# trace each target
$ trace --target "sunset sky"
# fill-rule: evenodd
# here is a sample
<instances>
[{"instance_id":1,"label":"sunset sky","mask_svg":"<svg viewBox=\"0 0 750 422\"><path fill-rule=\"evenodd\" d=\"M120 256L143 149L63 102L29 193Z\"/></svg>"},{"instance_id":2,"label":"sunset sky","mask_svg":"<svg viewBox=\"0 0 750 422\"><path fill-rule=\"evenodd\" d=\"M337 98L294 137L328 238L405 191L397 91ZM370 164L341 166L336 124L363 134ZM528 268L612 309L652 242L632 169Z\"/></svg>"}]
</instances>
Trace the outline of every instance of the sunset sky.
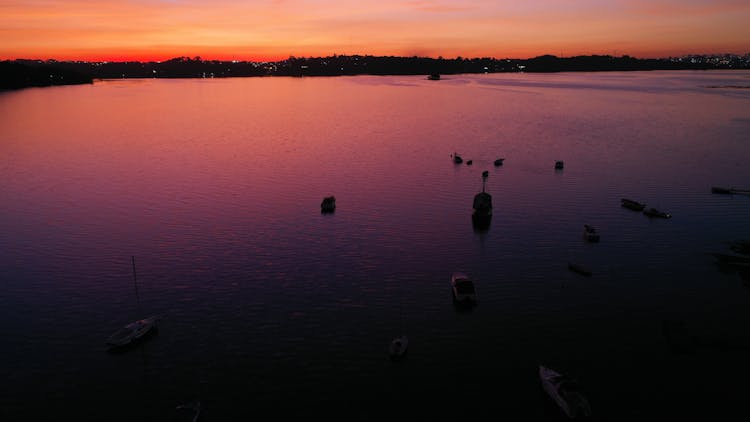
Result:
<instances>
[{"instance_id":1,"label":"sunset sky","mask_svg":"<svg viewBox=\"0 0 750 422\"><path fill-rule=\"evenodd\" d=\"M301 57L340 54L396 55L401 56L527 58L545 54L564 56L592 54L629 55L639 57L663 57L687 54L750 53L750 0L485 0L463 1L429 0L25 0L0 0L0 59L163 60L178 56L200 56L205 59L233 60L279 60L292 55Z\"/></svg>"}]
</instances>

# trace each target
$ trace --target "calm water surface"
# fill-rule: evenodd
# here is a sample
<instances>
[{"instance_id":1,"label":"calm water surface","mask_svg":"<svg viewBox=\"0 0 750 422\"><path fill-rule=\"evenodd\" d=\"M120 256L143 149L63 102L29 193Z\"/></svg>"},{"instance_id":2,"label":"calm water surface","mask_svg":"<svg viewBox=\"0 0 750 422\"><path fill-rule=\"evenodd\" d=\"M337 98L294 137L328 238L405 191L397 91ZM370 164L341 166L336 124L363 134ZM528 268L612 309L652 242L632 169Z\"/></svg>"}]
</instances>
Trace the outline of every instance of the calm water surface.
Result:
<instances>
[{"instance_id":1,"label":"calm water surface","mask_svg":"<svg viewBox=\"0 0 750 422\"><path fill-rule=\"evenodd\" d=\"M750 196L710 194L711 186L750 188L750 72L660 72L484 75L457 75L430 82L421 77L260 78L208 80L128 80L0 93L0 377L0 417L9 420L51 419L55 414L82 420L170 420L176 405L200 398L206 420L245 420L271 410L280 416L376 417L400 412L424 418L439 415L514 416L515 420L553 420L560 414L541 390L536 373L540 362L577 377L588 394L594 414L599 420L727 416L745 409L750 349L750 291L740 273L717 265L710 253L731 253L727 242L750 239ZM164 315L158 334L125 354L106 353L103 341L125 323L151 313ZM480 303L468 313L453 307L448 282L452 271L465 271L475 279ZM482 188L482 171L489 170L486 189L493 197L494 215L487 231L473 228L471 218L472 199ZM671 220L653 219L619 206L622 196L671 212ZM402 331L411 338L409 356L396 364L387 359L388 343ZM583 242L584 223L596 226L602 235L600 244ZM330 194L338 198L335 214L320 214L320 201ZM587 266L594 274L589 279L567 270L569 260ZM136 256L140 304L134 289L131 256ZM453 164L454 151L474 165ZM565 160L565 170L554 171L554 160Z\"/></svg>"}]
</instances>

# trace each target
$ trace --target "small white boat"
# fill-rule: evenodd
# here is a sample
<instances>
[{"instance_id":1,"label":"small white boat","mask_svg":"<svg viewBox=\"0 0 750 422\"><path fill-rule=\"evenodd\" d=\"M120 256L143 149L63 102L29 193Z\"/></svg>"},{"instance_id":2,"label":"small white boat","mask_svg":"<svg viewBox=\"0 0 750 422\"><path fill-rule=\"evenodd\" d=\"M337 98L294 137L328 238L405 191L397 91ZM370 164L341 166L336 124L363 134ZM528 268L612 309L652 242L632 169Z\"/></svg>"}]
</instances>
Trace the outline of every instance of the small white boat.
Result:
<instances>
[{"instance_id":1,"label":"small white boat","mask_svg":"<svg viewBox=\"0 0 750 422\"><path fill-rule=\"evenodd\" d=\"M467 304L472 304L476 303L477 298L474 284L472 279L464 273L458 272L454 272L451 276L450 283L454 301L458 303Z\"/></svg>"},{"instance_id":2,"label":"small white boat","mask_svg":"<svg viewBox=\"0 0 750 422\"><path fill-rule=\"evenodd\" d=\"M579 390L575 380L559 373L552 369L539 365L539 374L540 380L545 391L557 404L570 419L580 416L591 416L591 410L587 399Z\"/></svg>"},{"instance_id":3,"label":"small white boat","mask_svg":"<svg viewBox=\"0 0 750 422\"><path fill-rule=\"evenodd\" d=\"M151 316L151 317L135 321L128 324L111 335L107 340L106 344L111 347L121 347L129 345L143 338L148 334L157 329L157 324L160 319L160 316Z\"/></svg>"},{"instance_id":4,"label":"small white boat","mask_svg":"<svg viewBox=\"0 0 750 422\"><path fill-rule=\"evenodd\" d=\"M398 359L404 357L408 350L408 337L404 335L397 337L392 340L389 348L389 352L391 359Z\"/></svg>"}]
</instances>

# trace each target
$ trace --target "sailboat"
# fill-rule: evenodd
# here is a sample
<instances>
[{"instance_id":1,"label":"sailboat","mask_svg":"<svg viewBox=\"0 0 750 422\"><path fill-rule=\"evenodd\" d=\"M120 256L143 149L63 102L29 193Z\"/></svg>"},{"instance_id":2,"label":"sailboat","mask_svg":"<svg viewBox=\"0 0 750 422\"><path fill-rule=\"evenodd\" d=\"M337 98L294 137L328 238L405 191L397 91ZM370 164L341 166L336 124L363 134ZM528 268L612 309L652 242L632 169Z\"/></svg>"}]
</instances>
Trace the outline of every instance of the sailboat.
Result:
<instances>
[{"instance_id":1,"label":"sailboat","mask_svg":"<svg viewBox=\"0 0 750 422\"><path fill-rule=\"evenodd\" d=\"M126 346L134 344L156 330L160 317L157 315L145 318L136 320L127 324L115 332L107 339L106 343L110 350L122 348ZM134 283L139 312L142 314L139 298L134 255L132 260Z\"/></svg>"}]
</instances>

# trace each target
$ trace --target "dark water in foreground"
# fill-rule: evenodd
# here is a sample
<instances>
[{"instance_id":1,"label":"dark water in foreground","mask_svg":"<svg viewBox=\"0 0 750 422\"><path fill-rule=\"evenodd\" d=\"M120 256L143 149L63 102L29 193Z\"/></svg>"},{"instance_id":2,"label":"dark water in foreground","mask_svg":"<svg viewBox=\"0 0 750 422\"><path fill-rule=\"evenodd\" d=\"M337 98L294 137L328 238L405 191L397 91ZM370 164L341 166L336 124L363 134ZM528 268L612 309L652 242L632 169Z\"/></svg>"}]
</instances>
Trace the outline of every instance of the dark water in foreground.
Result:
<instances>
[{"instance_id":1,"label":"dark water in foreground","mask_svg":"<svg viewBox=\"0 0 750 422\"><path fill-rule=\"evenodd\" d=\"M518 420L554 420L560 415L540 389L536 367L541 363L578 377L599 421L726 417L745 411L750 347L750 290L737 270L718 266L710 253L732 253L727 242L750 239L750 196L710 194L711 186L750 188L750 72L635 72L631 73L452 76L436 82L417 77L285 78L105 81L92 85L0 92L0 379L1 420L171 420L176 405L200 398L206 420L248 420L262 414L363 419L399 415L420 417L477 415ZM164 314L159 333L128 353L107 354L103 342L112 332L144 314ZM473 275L480 303L469 313L452 306L448 281L453 270ZM473 195L481 190L483 170L490 171L486 189L493 196L494 216L487 232L473 229L470 215ZM619 206L622 196L671 212L671 220L653 219ZM402 331L410 337L409 356L396 364L387 359L389 341ZM592 224L602 233L599 244L583 242L582 224ZM332 193L338 200L335 214L321 215L319 201ZM568 261L578 262L594 272L590 279L567 270ZM135 296L130 258L136 255L141 314ZM453 151L474 162L472 166L452 164ZM554 160L565 160L564 171L553 170Z\"/></svg>"}]
</instances>

